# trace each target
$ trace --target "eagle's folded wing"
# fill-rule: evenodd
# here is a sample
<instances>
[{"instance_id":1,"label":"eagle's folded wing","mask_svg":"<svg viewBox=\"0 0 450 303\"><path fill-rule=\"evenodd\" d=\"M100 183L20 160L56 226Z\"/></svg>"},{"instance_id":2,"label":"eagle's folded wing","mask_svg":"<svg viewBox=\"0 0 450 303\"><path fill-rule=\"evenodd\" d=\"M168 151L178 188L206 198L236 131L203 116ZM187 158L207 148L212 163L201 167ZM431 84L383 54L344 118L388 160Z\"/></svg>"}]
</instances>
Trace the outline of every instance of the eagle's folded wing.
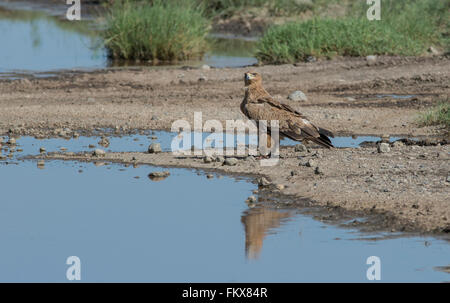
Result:
<instances>
[{"instance_id":1,"label":"eagle's folded wing","mask_svg":"<svg viewBox=\"0 0 450 303\"><path fill-rule=\"evenodd\" d=\"M329 131L323 128L319 128L314 125L303 115L288 105L282 103L268 96L257 99L259 103L264 103L269 105L275 109L281 110L286 112L286 119L287 123L280 123L280 132L284 135L294 140L306 139L328 148L333 147L333 146L328 136L334 137L334 135Z\"/></svg>"}]
</instances>

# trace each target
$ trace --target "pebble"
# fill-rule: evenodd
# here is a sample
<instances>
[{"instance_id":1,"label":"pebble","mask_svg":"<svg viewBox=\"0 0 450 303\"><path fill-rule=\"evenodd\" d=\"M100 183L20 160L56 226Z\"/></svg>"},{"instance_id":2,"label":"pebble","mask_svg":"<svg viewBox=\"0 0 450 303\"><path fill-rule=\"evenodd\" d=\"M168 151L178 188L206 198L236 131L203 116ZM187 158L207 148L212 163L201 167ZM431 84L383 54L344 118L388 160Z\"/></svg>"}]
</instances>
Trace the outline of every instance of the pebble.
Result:
<instances>
[{"instance_id":1,"label":"pebble","mask_svg":"<svg viewBox=\"0 0 450 303\"><path fill-rule=\"evenodd\" d=\"M159 117L155 115L153 115L151 119L151 120L155 121L159 120Z\"/></svg>"},{"instance_id":2,"label":"pebble","mask_svg":"<svg viewBox=\"0 0 450 303\"><path fill-rule=\"evenodd\" d=\"M403 147L405 144L401 141L395 141L392 145L392 147L396 148Z\"/></svg>"},{"instance_id":3,"label":"pebble","mask_svg":"<svg viewBox=\"0 0 450 303\"><path fill-rule=\"evenodd\" d=\"M235 158L229 158L225 159L225 160L224 164L228 166L235 166L238 162L239 161Z\"/></svg>"},{"instance_id":4,"label":"pebble","mask_svg":"<svg viewBox=\"0 0 450 303\"><path fill-rule=\"evenodd\" d=\"M450 175L448 176L447 177L446 182L450 182Z\"/></svg>"},{"instance_id":5,"label":"pebble","mask_svg":"<svg viewBox=\"0 0 450 303\"><path fill-rule=\"evenodd\" d=\"M42 167L43 169L45 165L45 161L42 160L37 162L37 167L42 169Z\"/></svg>"},{"instance_id":6,"label":"pebble","mask_svg":"<svg viewBox=\"0 0 450 303\"><path fill-rule=\"evenodd\" d=\"M207 78L206 77L202 75L202 76L199 77L198 82L206 82L207 80Z\"/></svg>"},{"instance_id":7,"label":"pebble","mask_svg":"<svg viewBox=\"0 0 450 303\"><path fill-rule=\"evenodd\" d=\"M108 138L104 137L97 143L100 145L105 146L103 147L108 147L110 144L110 140L109 142Z\"/></svg>"},{"instance_id":8,"label":"pebble","mask_svg":"<svg viewBox=\"0 0 450 303\"><path fill-rule=\"evenodd\" d=\"M367 65L371 66L375 64L377 61L377 56L373 55L370 55L366 57Z\"/></svg>"},{"instance_id":9,"label":"pebble","mask_svg":"<svg viewBox=\"0 0 450 303\"><path fill-rule=\"evenodd\" d=\"M262 187L270 185L271 183L267 178L263 177L262 177L258 179L258 185L260 186L264 186Z\"/></svg>"},{"instance_id":10,"label":"pebble","mask_svg":"<svg viewBox=\"0 0 450 303\"><path fill-rule=\"evenodd\" d=\"M40 147L39 152L41 153L45 153L46 151L45 147Z\"/></svg>"},{"instance_id":11,"label":"pebble","mask_svg":"<svg viewBox=\"0 0 450 303\"><path fill-rule=\"evenodd\" d=\"M154 178L164 178L170 176L170 172L168 171L162 171L160 172L151 172L149 175L149 177Z\"/></svg>"},{"instance_id":12,"label":"pebble","mask_svg":"<svg viewBox=\"0 0 450 303\"><path fill-rule=\"evenodd\" d=\"M282 184L277 184L276 187L278 190L282 190L286 187Z\"/></svg>"},{"instance_id":13,"label":"pebble","mask_svg":"<svg viewBox=\"0 0 450 303\"><path fill-rule=\"evenodd\" d=\"M298 90L299 91L295 91L288 96L288 99L294 101L307 101L307 97L302 91Z\"/></svg>"},{"instance_id":14,"label":"pebble","mask_svg":"<svg viewBox=\"0 0 450 303\"><path fill-rule=\"evenodd\" d=\"M220 156L217 156L215 160L217 162L221 163L225 162L225 161L224 157Z\"/></svg>"},{"instance_id":15,"label":"pebble","mask_svg":"<svg viewBox=\"0 0 450 303\"><path fill-rule=\"evenodd\" d=\"M324 174L323 169L319 166L318 165L315 169L315 174L319 175L323 175Z\"/></svg>"},{"instance_id":16,"label":"pebble","mask_svg":"<svg viewBox=\"0 0 450 303\"><path fill-rule=\"evenodd\" d=\"M100 149L96 149L93 153L94 156L101 157L106 155L104 154L106 154L104 150Z\"/></svg>"},{"instance_id":17,"label":"pebble","mask_svg":"<svg viewBox=\"0 0 450 303\"><path fill-rule=\"evenodd\" d=\"M249 203L253 202L256 202L257 201L256 197L252 195L253 196L247 197L249 198L245 201L247 202L251 202Z\"/></svg>"},{"instance_id":18,"label":"pebble","mask_svg":"<svg viewBox=\"0 0 450 303\"><path fill-rule=\"evenodd\" d=\"M158 143L152 143L148 148L148 152L151 153L158 153L162 152L161 145Z\"/></svg>"},{"instance_id":19,"label":"pebble","mask_svg":"<svg viewBox=\"0 0 450 303\"><path fill-rule=\"evenodd\" d=\"M382 143L378 145L378 152L381 153L386 153L390 152L390 147L388 143Z\"/></svg>"},{"instance_id":20,"label":"pebble","mask_svg":"<svg viewBox=\"0 0 450 303\"><path fill-rule=\"evenodd\" d=\"M91 148L95 148L95 145L91 144L90 143L88 147Z\"/></svg>"},{"instance_id":21,"label":"pebble","mask_svg":"<svg viewBox=\"0 0 450 303\"><path fill-rule=\"evenodd\" d=\"M204 164L205 163L209 163L213 162L213 158L209 156L205 156L203 159Z\"/></svg>"},{"instance_id":22,"label":"pebble","mask_svg":"<svg viewBox=\"0 0 450 303\"><path fill-rule=\"evenodd\" d=\"M205 176L209 179L212 179L214 176L211 174L207 174L207 176Z\"/></svg>"},{"instance_id":23,"label":"pebble","mask_svg":"<svg viewBox=\"0 0 450 303\"><path fill-rule=\"evenodd\" d=\"M16 143L16 139L14 138L10 138L8 142L6 143L10 145L15 145Z\"/></svg>"},{"instance_id":24,"label":"pebble","mask_svg":"<svg viewBox=\"0 0 450 303\"><path fill-rule=\"evenodd\" d=\"M390 141L390 135L388 134L383 134L381 137L381 141L384 142L389 143Z\"/></svg>"},{"instance_id":25,"label":"pebble","mask_svg":"<svg viewBox=\"0 0 450 303\"><path fill-rule=\"evenodd\" d=\"M308 151L307 147L303 144L297 144L295 147L295 152L308 152Z\"/></svg>"},{"instance_id":26,"label":"pebble","mask_svg":"<svg viewBox=\"0 0 450 303\"><path fill-rule=\"evenodd\" d=\"M310 159L306 164L307 167L317 167L317 161L313 160L315 159Z\"/></svg>"},{"instance_id":27,"label":"pebble","mask_svg":"<svg viewBox=\"0 0 450 303\"><path fill-rule=\"evenodd\" d=\"M204 70L209 70L212 68L208 65L204 64L204 66L203 64L201 68Z\"/></svg>"}]
</instances>

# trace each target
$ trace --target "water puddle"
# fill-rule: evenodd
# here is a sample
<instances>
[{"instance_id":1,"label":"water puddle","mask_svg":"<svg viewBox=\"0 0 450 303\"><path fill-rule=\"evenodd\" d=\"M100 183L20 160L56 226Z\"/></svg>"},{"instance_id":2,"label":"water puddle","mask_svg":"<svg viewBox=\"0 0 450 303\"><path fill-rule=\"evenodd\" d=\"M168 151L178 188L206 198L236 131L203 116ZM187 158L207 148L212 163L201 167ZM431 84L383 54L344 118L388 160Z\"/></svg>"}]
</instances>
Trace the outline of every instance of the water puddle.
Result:
<instances>
[{"instance_id":1,"label":"water puddle","mask_svg":"<svg viewBox=\"0 0 450 303\"><path fill-rule=\"evenodd\" d=\"M246 135L214 134L211 138L211 133L184 133L178 134L165 131L147 131L140 134L119 137L119 136L92 136L88 137L84 136L68 139L59 138L37 139L33 137L25 136L16 139L17 143L12 149L13 154L17 157L39 154L40 148L44 147L46 152L81 152L101 148L108 152L146 152L150 143L160 143L163 152L168 152L172 151L172 143L177 148L183 149L183 142L189 142L185 149L189 149L193 146L196 149L200 149L207 144L214 148L221 144L224 148L228 147L232 147L236 148L239 144L252 145L257 146L257 137ZM338 148L358 148L362 143L377 142L381 140L381 137L369 136L347 136L331 138L333 145ZM300 143L286 138L280 141L280 146L294 146ZM3 154L8 155L11 149L6 143L3 147ZM104 137L110 142L107 146L99 144ZM404 137L391 137L390 142L402 139ZM7 136L2 138L5 143L9 140ZM213 139L217 140L215 143Z\"/></svg>"},{"instance_id":2,"label":"water puddle","mask_svg":"<svg viewBox=\"0 0 450 303\"><path fill-rule=\"evenodd\" d=\"M0 160L0 185L2 190L0 206L0 240L2 244L0 255L0 282L65 282L66 258L70 256L78 256L82 263L82 282L89 282L362 282L366 281L367 261L368 256L377 256L382 260L382 282L440 282L449 280L449 274L439 269L449 265L448 242L432 237L404 237L385 239L383 233L366 234L350 228L341 228L315 220L298 209L281 203L270 203L252 192L258 187L249 179L223 176L186 169L171 169L148 166L127 166L109 163L99 166L89 163L70 161L47 161L43 164L32 160L22 161L15 156L39 153L39 146L49 151L64 148L74 151L89 150L89 144L96 144L98 137L82 137L70 140L58 139L39 140L28 137L18 138L13 159ZM146 134L110 138L110 150L145 150L153 135L162 143L174 135L165 131ZM150 173L167 171L171 174L155 183L148 177ZM249 205L244 202L252 194L258 197L256 203Z\"/></svg>"},{"instance_id":3,"label":"water puddle","mask_svg":"<svg viewBox=\"0 0 450 303\"><path fill-rule=\"evenodd\" d=\"M102 46L99 25L93 18L85 18L81 21L71 22L64 19L66 8L60 6L53 8L46 6L42 7L22 2L14 3L0 1L0 32L2 39L9 43L3 43L0 49L0 78L14 79L32 75L40 77L51 76L55 73L42 73L47 71L88 70L119 66L143 66L143 63L136 64L127 62L113 62L108 60L106 51ZM213 67L236 67L252 65L258 61L252 56L256 42L242 39L218 36L213 35L209 38L212 50L204 56L203 60L186 62L180 62L179 65L201 66L203 64L207 64Z\"/></svg>"}]
</instances>

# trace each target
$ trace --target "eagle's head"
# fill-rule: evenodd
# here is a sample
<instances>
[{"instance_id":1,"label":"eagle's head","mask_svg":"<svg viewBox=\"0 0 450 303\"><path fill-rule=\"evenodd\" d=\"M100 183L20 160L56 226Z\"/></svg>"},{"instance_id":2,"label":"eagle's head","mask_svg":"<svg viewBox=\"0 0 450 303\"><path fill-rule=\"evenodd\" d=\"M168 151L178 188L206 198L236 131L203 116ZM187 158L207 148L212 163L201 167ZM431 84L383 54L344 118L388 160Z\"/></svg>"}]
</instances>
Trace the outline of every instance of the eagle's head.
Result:
<instances>
[{"instance_id":1,"label":"eagle's head","mask_svg":"<svg viewBox=\"0 0 450 303\"><path fill-rule=\"evenodd\" d=\"M258 83L261 84L262 82L262 78L260 74L255 72L246 72L244 77L245 85L248 86L252 84Z\"/></svg>"}]
</instances>

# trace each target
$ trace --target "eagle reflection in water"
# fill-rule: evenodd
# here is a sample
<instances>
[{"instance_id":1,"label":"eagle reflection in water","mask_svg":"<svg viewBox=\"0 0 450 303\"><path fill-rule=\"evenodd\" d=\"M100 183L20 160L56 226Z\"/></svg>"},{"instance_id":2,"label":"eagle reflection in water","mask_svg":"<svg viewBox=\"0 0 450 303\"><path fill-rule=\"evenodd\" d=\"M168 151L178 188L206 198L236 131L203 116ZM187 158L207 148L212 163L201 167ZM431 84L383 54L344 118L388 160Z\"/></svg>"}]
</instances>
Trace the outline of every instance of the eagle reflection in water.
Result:
<instances>
[{"instance_id":1,"label":"eagle reflection in water","mask_svg":"<svg viewBox=\"0 0 450 303\"><path fill-rule=\"evenodd\" d=\"M245 230L245 250L247 259L258 259L262 250L264 238L269 234L278 232L275 230L280 227L284 222L295 215L294 211L276 209L263 205L259 205L244 212L241 218L241 222L243 223Z\"/></svg>"}]
</instances>

